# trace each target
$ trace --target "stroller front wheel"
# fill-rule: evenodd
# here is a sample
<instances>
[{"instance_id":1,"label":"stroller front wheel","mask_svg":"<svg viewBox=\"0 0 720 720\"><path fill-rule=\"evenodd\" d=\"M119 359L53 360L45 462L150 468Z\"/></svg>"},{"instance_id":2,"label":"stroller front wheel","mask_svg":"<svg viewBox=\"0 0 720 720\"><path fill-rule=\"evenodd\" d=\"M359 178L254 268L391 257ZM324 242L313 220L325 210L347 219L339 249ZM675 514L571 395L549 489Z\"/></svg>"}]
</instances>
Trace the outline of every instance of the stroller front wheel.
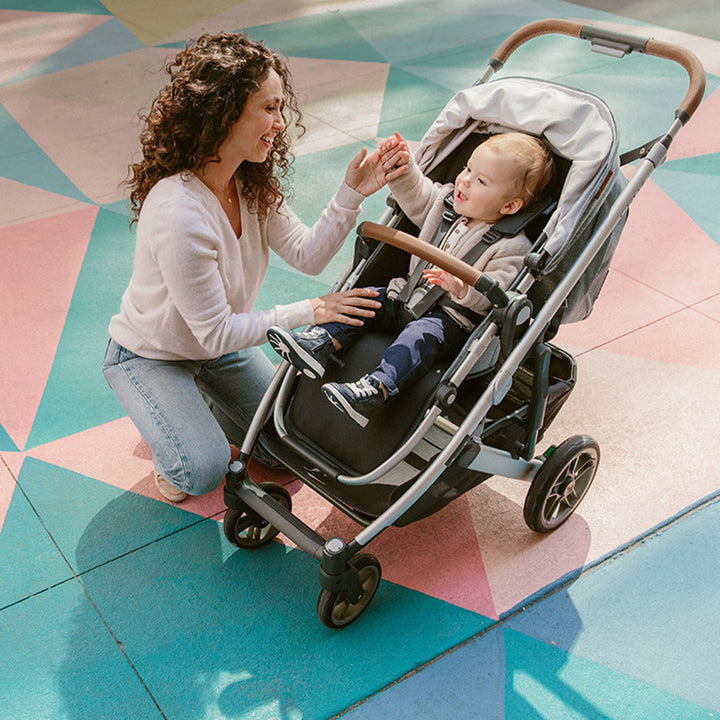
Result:
<instances>
[{"instance_id":1,"label":"stroller front wheel","mask_svg":"<svg viewBox=\"0 0 720 720\"><path fill-rule=\"evenodd\" d=\"M555 448L538 471L530 486L524 505L524 519L529 528L538 533L546 533L555 529L565 522L577 507L587 492L595 476L600 458L599 446L593 438L587 435L577 435L569 438Z\"/></svg>"},{"instance_id":2,"label":"stroller front wheel","mask_svg":"<svg viewBox=\"0 0 720 720\"><path fill-rule=\"evenodd\" d=\"M352 558L348 563L358 572L363 594L357 603L350 602L342 590L333 591L322 589L319 596L317 606L317 614L322 623L332 629L341 629L355 621L366 609L373 597L380 583L381 577L381 567L379 561L372 555L368 553L361 553Z\"/></svg>"},{"instance_id":3,"label":"stroller front wheel","mask_svg":"<svg viewBox=\"0 0 720 720\"><path fill-rule=\"evenodd\" d=\"M241 502L227 509L223 523L223 529L227 540L232 544L238 547L248 549L258 548L272 541L278 535L279 530L266 520L253 511L244 503ZM272 482L260 483L258 486L289 511L291 507L291 496L284 486Z\"/></svg>"}]
</instances>

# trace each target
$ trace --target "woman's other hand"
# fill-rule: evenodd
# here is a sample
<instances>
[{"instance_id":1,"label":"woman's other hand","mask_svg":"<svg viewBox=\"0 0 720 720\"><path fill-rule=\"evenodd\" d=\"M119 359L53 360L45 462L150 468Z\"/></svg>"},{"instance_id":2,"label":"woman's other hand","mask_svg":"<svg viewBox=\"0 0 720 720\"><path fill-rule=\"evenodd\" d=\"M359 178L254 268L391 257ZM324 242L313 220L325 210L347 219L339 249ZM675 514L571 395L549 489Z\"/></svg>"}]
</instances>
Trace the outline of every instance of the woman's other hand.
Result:
<instances>
[{"instance_id":1,"label":"woman's other hand","mask_svg":"<svg viewBox=\"0 0 720 720\"><path fill-rule=\"evenodd\" d=\"M363 318L372 318L375 314L374 309L380 307L380 303L373 299L378 296L378 292L369 288L357 288L350 290L326 295L311 300L314 313L314 324L319 325L331 322L338 322L355 326L363 326Z\"/></svg>"}]
</instances>

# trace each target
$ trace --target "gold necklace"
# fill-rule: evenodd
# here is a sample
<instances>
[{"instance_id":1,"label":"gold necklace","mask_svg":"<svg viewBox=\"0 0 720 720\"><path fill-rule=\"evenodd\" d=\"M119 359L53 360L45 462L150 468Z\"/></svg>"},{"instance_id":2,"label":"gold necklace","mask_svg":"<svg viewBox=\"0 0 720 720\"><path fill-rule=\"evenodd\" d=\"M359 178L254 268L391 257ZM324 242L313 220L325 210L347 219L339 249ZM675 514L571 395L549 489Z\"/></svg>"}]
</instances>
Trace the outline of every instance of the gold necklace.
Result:
<instances>
[{"instance_id":1,"label":"gold necklace","mask_svg":"<svg viewBox=\"0 0 720 720\"><path fill-rule=\"evenodd\" d=\"M225 193L218 192L207 180L201 178L202 181L221 202L225 199ZM232 191L234 180L234 178L232 178L228 189L229 197L227 197L227 202L232 204L233 200L233 195Z\"/></svg>"}]
</instances>

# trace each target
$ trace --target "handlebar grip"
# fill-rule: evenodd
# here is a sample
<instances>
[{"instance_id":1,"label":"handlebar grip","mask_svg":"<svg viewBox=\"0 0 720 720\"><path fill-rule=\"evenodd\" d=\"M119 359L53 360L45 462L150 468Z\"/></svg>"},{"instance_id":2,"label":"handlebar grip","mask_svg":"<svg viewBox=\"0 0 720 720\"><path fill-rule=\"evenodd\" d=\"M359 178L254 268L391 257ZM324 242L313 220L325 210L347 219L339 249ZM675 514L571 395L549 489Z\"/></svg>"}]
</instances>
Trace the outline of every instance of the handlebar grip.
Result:
<instances>
[{"instance_id":1,"label":"handlebar grip","mask_svg":"<svg viewBox=\"0 0 720 720\"><path fill-rule=\"evenodd\" d=\"M380 241L398 248L429 262L447 271L469 285L474 287L482 275L480 271L460 259L445 252L436 247L409 234L377 223L366 221L361 224L358 231L366 237Z\"/></svg>"},{"instance_id":2,"label":"handlebar grip","mask_svg":"<svg viewBox=\"0 0 720 720\"><path fill-rule=\"evenodd\" d=\"M580 38L583 25L574 21L559 19L549 19L532 22L520 28L509 36L499 47L493 56L491 64L495 69L499 69L507 60L510 55L526 42L540 36L547 34L561 34Z\"/></svg>"},{"instance_id":3,"label":"handlebar grip","mask_svg":"<svg viewBox=\"0 0 720 720\"><path fill-rule=\"evenodd\" d=\"M590 41L602 45L604 40L612 46L621 46L627 53L638 52L679 63L689 75L689 88L682 102L676 111L676 116L685 124L700 104L704 93L706 81L704 68L695 54L685 48L666 42L653 39L647 39L605 30L570 20L556 19L546 19L527 24L509 36L498 48L489 63L494 72L504 65L510 55L527 41L546 34L560 34Z\"/></svg>"},{"instance_id":4,"label":"handlebar grip","mask_svg":"<svg viewBox=\"0 0 720 720\"><path fill-rule=\"evenodd\" d=\"M670 43L653 39L649 39L646 46L646 54L673 61L684 67L689 77L689 88L675 115L685 123L692 116L702 100L704 94L706 82L705 71L698 57L692 52L686 49ZM686 115L685 119L682 114Z\"/></svg>"}]
</instances>

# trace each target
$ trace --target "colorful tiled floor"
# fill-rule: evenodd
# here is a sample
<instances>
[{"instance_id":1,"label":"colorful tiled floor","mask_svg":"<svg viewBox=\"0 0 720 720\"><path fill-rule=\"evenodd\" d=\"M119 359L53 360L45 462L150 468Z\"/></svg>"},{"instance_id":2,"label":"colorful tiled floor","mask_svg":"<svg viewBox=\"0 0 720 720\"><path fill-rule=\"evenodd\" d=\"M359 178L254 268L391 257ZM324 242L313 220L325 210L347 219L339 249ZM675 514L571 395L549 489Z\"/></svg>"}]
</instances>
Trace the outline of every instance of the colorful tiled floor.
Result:
<instances>
[{"instance_id":1,"label":"colorful tiled floor","mask_svg":"<svg viewBox=\"0 0 720 720\"><path fill-rule=\"evenodd\" d=\"M0 718L11 720L250 720L410 720L565 720L678 720L720 717L720 542L720 477L715 459L720 435L720 134L720 12L714 0L687 4L533 0L365 0L361 1L229 0L0 0L0 678ZM672 41L696 52L707 70L706 99L637 198L602 294L589 320L562 329L557 342L578 357L579 384L546 436L553 443L578 432L594 435L603 450L600 471L588 497L568 523L549 537L533 535L521 519L526 485L495 477L426 520L384 533L370 546L383 565L383 583L361 620L342 632L328 631L315 617L317 565L302 553L279 542L255 553L236 550L222 536L222 491L175 506L160 500L152 484L150 453L106 386L100 371L108 324L130 275L133 245L120 185L137 146L138 110L146 108L160 85L163 58L203 30L244 30L288 56L301 93L308 131L296 149L293 208L307 221L314 221L357 149L397 130L415 143L455 92L477 80L500 41L529 21L552 17L580 19L612 29ZM603 97L613 107L625 150L666 130L686 89L681 68L642 55L616 62L567 37L541 38L517 51L505 71L579 85ZM307 279L274 260L258 306L323 294L351 256L350 242L322 276ZM353 535L355 524L297 483L290 486L296 511L326 534ZM385 200L380 194L365 203L363 219L379 219Z\"/></svg>"}]
</instances>

